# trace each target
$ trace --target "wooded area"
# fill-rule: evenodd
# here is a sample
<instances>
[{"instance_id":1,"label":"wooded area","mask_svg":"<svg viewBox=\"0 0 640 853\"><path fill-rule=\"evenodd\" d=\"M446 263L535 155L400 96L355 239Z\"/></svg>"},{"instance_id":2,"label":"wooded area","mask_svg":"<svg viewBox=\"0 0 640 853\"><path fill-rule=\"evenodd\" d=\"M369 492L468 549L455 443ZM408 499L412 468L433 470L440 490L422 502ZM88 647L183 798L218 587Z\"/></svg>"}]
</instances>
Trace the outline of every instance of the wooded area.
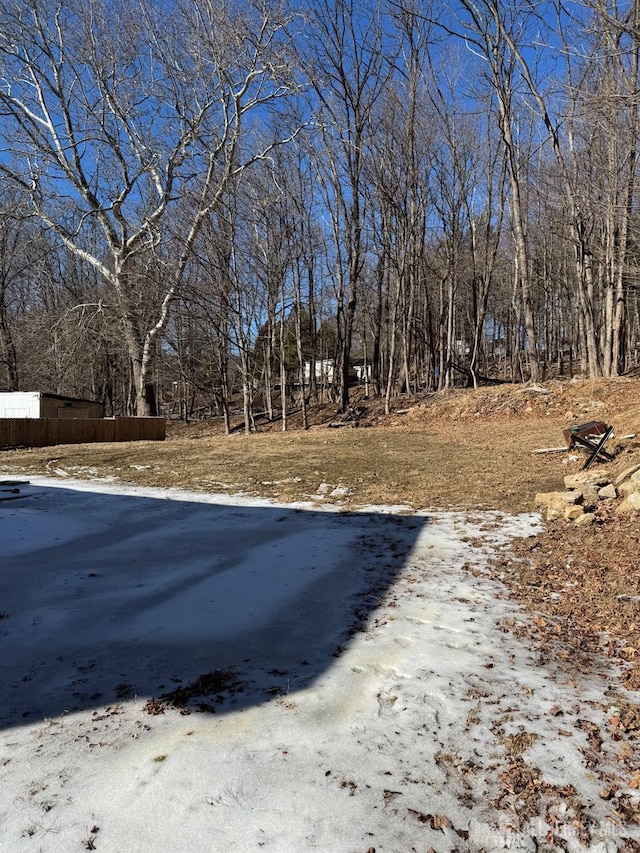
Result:
<instances>
[{"instance_id":1,"label":"wooded area","mask_svg":"<svg viewBox=\"0 0 640 853\"><path fill-rule=\"evenodd\" d=\"M229 428L231 407L242 406L246 432L258 411L287 425L288 411L328 397L346 410L354 381L384 400L483 380L538 381L548 375L613 377L636 369L640 361L640 320L637 163L640 57L640 3L570 2L395 0L319 0L315 4L202 0L0 0L0 390L43 390L104 401L110 414L222 415Z\"/></svg>"}]
</instances>

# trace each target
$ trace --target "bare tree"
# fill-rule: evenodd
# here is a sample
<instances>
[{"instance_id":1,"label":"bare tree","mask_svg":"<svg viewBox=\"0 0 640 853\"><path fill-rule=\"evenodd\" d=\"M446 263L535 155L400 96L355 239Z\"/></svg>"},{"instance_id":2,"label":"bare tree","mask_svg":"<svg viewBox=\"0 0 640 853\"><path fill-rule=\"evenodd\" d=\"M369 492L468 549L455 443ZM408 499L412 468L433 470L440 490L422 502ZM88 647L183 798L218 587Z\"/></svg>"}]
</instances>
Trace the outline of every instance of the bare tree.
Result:
<instances>
[{"instance_id":1,"label":"bare tree","mask_svg":"<svg viewBox=\"0 0 640 853\"><path fill-rule=\"evenodd\" d=\"M369 306L373 336L372 356L374 387L378 384L377 375L386 373L384 384L385 408L389 411L391 395L400 387L409 393L417 389L416 348L416 312L425 286L424 267L427 221L431 202L430 175L432 167L434 130L427 92L429 87L425 77L431 30L411 6L394 14L400 48L397 56L394 79L389 81L375 109L376 131L370 144L371 155L367 170L374 224L376 268L372 276L379 287L370 290L374 303Z\"/></svg>"},{"instance_id":2,"label":"bare tree","mask_svg":"<svg viewBox=\"0 0 640 853\"><path fill-rule=\"evenodd\" d=\"M263 123L266 113L292 92L286 17L281 7L255 2L241 8L222 5L209 0L184 0L160 7L148 0L135 4L102 0L2 0L0 7L0 99L4 150L0 158L0 171L29 194L32 212L73 252L94 267L112 287L133 372L136 414L147 415L155 412L151 367L157 346L183 282L192 249L206 219L217 209L229 183L281 141L252 133L251 118ZM152 254L163 269L161 288L147 300L145 270ZM102 240L99 250L88 249L83 237L88 226L99 229ZM127 26L113 26L116 18L127 21Z\"/></svg>"},{"instance_id":3,"label":"bare tree","mask_svg":"<svg viewBox=\"0 0 640 853\"><path fill-rule=\"evenodd\" d=\"M365 225L366 215L365 166L371 129L372 111L393 69L392 43L384 31L382 8L378 2L356 6L355 0L320 0L310 15L313 35L303 54L303 60L309 71L315 97L315 122L318 132L318 146L315 153L317 168L325 190L326 205L331 221L331 234L334 244L334 265L338 336L336 363L340 409L345 412L349 404L349 367L355 316L362 280L366 252Z\"/></svg>"},{"instance_id":4,"label":"bare tree","mask_svg":"<svg viewBox=\"0 0 640 853\"><path fill-rule=\"evenodd\" d=\"M537 336L535 327L527 234L527 213L524 195L527 154L522 151L518 138L517 106L515 102L518 84L517 73L522 71L522 55L518 41L526 30L527 15L517 4L500 2L496 0L460 0L466 15L463 36L486 62L490 82L497 101L497 117L505 153L511 193L512 223L516 260L516 290L520 295L527 342L527 356L532 381L540 379Z\"/></svg>"},{"instance_id":5,"label":"bare tree","mask_svg":"<svg viewBox=\"0 0 640 853\"><path fill-rule=\"evenodd\" d=\"M28 239L27 212L24 200L14 193L5 195L0 208L0 364L4 367L6 374L6 389L10 391L19 390L19 375L18 358L14 334L15 303L19 297L16 291L20 280L33 267L32 256L27 247Z\"/></svg>"},{"instance_id":6,"label":"bare tree","mask_svg":"<svg viewBox=\"0 0 640 853\"><path fill-rule=\"evenodd\" d=\"M603 210L597 211L597 199L592 199L595 211L602 222L602 272L604 283L603 333L601 337L603 374L614 377L624 366L624 340L627 310L626 299L627 270L632 237L631 232L637 181L638 138L640 110L637 94L640 81L640 3L634 0L624 8L598 0L591 3L592 19L589 27L593 49L588 57L589 85L586 91L575 93L582 103L586 121L596 130L591 139L591 151L598 160Z\"/></svg>"}]
</instances>

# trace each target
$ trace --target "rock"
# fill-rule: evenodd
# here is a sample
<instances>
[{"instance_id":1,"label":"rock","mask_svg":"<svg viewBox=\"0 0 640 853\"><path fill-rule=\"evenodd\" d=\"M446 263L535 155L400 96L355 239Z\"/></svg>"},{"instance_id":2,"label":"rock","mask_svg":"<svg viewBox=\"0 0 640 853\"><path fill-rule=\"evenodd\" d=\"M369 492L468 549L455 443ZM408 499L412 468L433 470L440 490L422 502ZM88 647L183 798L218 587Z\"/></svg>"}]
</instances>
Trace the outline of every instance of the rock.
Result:
<instances>
[{"instance_id":1,"label":"rock","mask_svg":"<svg viewBox=\"0 0 640 853\"><path fill-rule=\"evenodd\" d=\"M636 474L640 474L640 464L636 464L631 466L620 473L613 483L618 486Z\"/></svg>"},{"instance_id":2,"label":"rock","mask_svg":"<svg viewBox=\"0 0 640 853\"><path fill-rule=\"evenodd\" d=\"M566 517L565 512L575 506L577 501L581 499L581 495L576 492L550 492L546 493L537 493L535 497L535 504L546 510L546 520L550 521Z\"/></svg>"},{"instance_id":3,"label":"rock","mask_svg":"<svg viewBox=\"0 0 640 853\"><path fill-rule=\"evenodd\" d=\"M343 487L338 487L333 489L330 493L330 497L335 499L339 499L347 497L352 494L351 488Z\"/></svg>"},{"instance_id":4,"label":"rock","mask_svg":"<svg viewBox=\"0 0 640 853\"><path fill-rule=\"evenodd\" d=\"M575 519L575 526L587 526L593 523L596 517L594 513L583 513L582 515Z\"/></svg>"},{"instance_id":5,"label":"rock","mask_svg":"<svg viewBox=\"0 0 640 853\"><path fill-rule=\"evenodd\" d=\"M614 485L610 483L603 487L598 490L598 495L599 499L604 500L610 500L618 498L617 491Z\"/></svg>"},{"instance_id":6,"label":"rock","mask_svg":"<svg viewBox=\"0 0 640 853\"><path fill-rule=\"evenodd\" d=\"M616 509L616 513L620 515L630 514L640 510L640 492L632 492L622 501L621 501Z\"/></svg>"},{"instance_id":7,"label":"rock","mask_svg":"<svg viewBox=\"0 0 640 853\"><path fill-rule=\"evenodd\" d=\"M594 510L600 501L596 487L586 487L581 490L582 494L582 504L586 512L587 511Z\"/></svg>"},{"instance_id":8,"label":"rock","mask_svg":"<svg viewBox=\"0 0 640 853\"><path fill-rule=\"evenodd\" d=\"M564 479L564 484L567 489L579 489L591 487L591 488L604 486L611 482L609 472L605 469L590 470L577 472L576 474L566 475Z\"/></svg>"},{"instance_id":9,"label":"rock","mask_svg":"<svg viewBox=\"0 0 640 853\"><path fill-rule=\"evenodd\" d=\"M553 491L555 492L537 493L535 497L535 505L544 507L548 507L552 505L556 506L561 509L565 506L576 504L582 497L580 492L576 491L569 491L563 492Z\"/></svg>"},{"instance_id":10,"label":"rock","mask_svg":"<svg viewBox=\"0 0 640 853\"><path fill-rule=\"evenodd\" d=\"M563 503L559 504L557 503L550 503L547 508L546 515L546 521L552 521L564 518L564 512L567 506Z\"/></svg>"},{"instance_id":11,"label":"rock","mask_svg":"<svg viewBox=\"0 0 640 853\"><path fill-rule=\"evenodd\" d=\"M564 518L568 520L573 520L575 521L585 514L582 506L576 505L567 506L564 513Z\"/></svg>"},{"instance_id":12,"label":"rock","mask_svg":"<svg viewBox=\"0 0 640 853\"><path fill-rule=\"evenodd\" d=\"M632 479L628 479L620 484L617 490L619 494L625 497L633 493L640 492L640 483L636 482Z\"/></svg>"},{"instance_id":13,"label":"rock","mask_svg":"<svg viewBox=\"0 0 640 853\"><path fill-rule=\"evenodd\" d=\"M537 492L533 502L535 506L540 506L548 509L550 503L556 493L557 492Z\"/></svg>"}]
</instances>

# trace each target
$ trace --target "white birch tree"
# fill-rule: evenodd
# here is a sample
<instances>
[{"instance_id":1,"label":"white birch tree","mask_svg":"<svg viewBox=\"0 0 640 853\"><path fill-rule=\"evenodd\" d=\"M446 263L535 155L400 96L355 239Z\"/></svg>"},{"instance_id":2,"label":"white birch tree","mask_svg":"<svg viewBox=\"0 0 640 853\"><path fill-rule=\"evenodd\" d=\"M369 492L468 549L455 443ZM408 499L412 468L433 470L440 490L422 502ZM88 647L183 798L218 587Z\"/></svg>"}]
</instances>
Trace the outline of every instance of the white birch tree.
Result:
<instances>
[{"instance_id":1,"label":"white birch tree","mask_svg":"<svg viewBox=\"0 0 640 853\"><path fill-rule=\"evenodd\" d=\"M172 0L161 7L150 0L135 3L106 0L1 0L0 5L0 172L28 193L32 212L75 254L96 269L109 285L131 364L136 415L155 414L151 369L155 352L184 279L191 252L205 221L217 208L230 182L282 140L251 132L292 90L286 17L281 7L258 1L241 7L209 0ZM158 293L147 296L145 270L151 256L163 271ZM96 251L84 239L87 229L98 229L102 239Z\"/></svg>"}]
</instances>

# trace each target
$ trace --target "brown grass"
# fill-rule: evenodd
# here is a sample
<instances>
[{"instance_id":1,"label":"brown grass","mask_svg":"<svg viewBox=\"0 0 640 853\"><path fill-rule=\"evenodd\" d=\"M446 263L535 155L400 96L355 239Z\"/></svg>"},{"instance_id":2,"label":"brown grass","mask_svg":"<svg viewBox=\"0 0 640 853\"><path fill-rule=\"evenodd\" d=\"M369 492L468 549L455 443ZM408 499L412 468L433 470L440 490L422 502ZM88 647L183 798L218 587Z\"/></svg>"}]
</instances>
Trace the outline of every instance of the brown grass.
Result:
<instances>
[{"instance_id":1,"label":"brown grass","mask_svg":"<svg viewBox=\"0 0 640 853\"><path fill-rule=\"evenodd\" d=\"M405 504L415 508L494 508L515 513L532 509L535 492L561 488L564 474L579 467L579 463L562 464L563 454L533 455L533 449L563 445L562 429L570 424L599 418L615 424L618 435L640 430L639 380L618 380L614 382L553 383L545 396L520 386L502 386L474 391L456 391L410 403L385 419L377 402L358 401L358 418L336 429L326 424L340 422L333 406L311 412L317 425L309 430L278 431L278 424L264 426L258 434L223 436L218 423L172 424L167 442L69 445L30 450L3 451L0 455L0 471L8 473L70 476L78 478L111 477L136 485L174 487L206 492L247 493L286 501L310 499L323 483L350 489L347 505L382 504ZM637 448L633 441L626 443L620 464L627 464Z\"/></svg>"},{"instance_id":2,"label":"brown grass","mask_svg":"<svg viewBox=\"0 0 640 853\"><path fill-rule=\"evenodd\" d=\"M545 423L528 423L526 434L515 435L511 424L473 424L473 431L438 422L427 429L383 427L232 436L210 435L197 438L181 437L179 430L163 444L144 442L128 444L73 445L33 450L5 451L0 458L1 469L13 473L53 475L60 473L79 478L115 476L124 482L148 486L176 487L209 492L248 493L287 501L310 498L323 483L350 489L350 504L386 503L410 505L414 507L494 507L515 512L531 508L535 491L553 487L558 475L556 459L531 455L531 449L559 436Z\"/></svg>"}]
</instances>

